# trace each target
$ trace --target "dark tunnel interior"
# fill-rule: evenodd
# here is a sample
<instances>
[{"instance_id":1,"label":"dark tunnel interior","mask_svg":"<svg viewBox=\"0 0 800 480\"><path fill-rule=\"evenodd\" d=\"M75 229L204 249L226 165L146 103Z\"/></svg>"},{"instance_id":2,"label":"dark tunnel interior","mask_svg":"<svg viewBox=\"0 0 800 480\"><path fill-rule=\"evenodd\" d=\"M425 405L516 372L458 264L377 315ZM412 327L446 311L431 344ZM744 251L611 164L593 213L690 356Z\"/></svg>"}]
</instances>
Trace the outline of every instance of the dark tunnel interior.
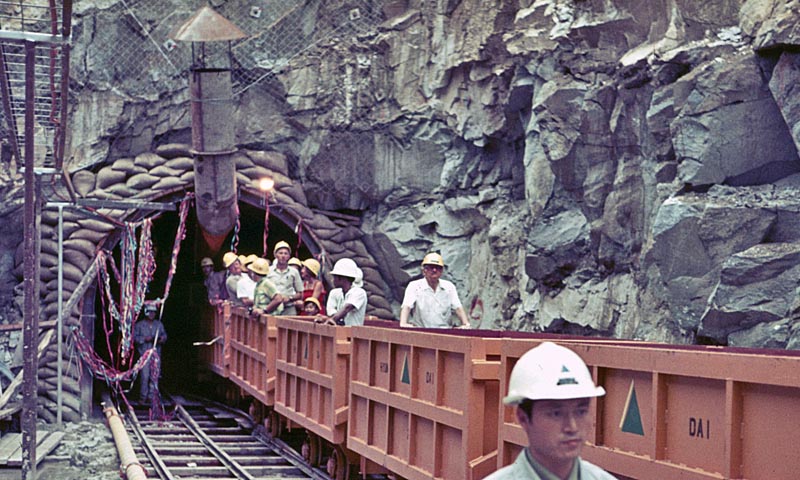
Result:
<instances>
[{"instance_id":1,"label":"dark tunnel interior","mask_svg":"<svg viewBox=\"0 0 800 480\"><path fill-rule=\"evenodd\" d=\"M232 248L236 228L229 233L219 252L210 252L204 240L193 209L187 215L185 237L181 243L176 270L162 317L168 339L163 348L162 368L159 389L164 393L192 393L203 394L203 383L198 381L202 372L198 360L198 349L210 347L193 346L193 342L205 342L212 339L202 337L199 320L206 303L200 260L207 255L214 260L216 270L223 270L222 256ZM147 300L163 297L179 221L179 212L163 212L153 220L152 238L156 269L146 293ZM262 256L263 250L265 210L240 201L240 225L238 229L237 253L246 255L252 253ZM99 356L119 369L117 354L119 338L118 328L108 334L103 317L105 307L99 294L95 294L95 336L94 347ZM286 224L274 215L270 215L267 242L267 259L272 260L272 249L278 241L285 240L293 247L295 256L302 259L312 256L311 250L304 244L298 245L298 237L292 226ZM130 401L138 397L138 385L128 387L125 394ZM113 250L116 261L120 265L120 243ZM96 394L106 387L96 380L95 389ZM114 293L118 302L118 287ZM109 344L114 352L109 354Z\"/></svg>"}]
</instances>

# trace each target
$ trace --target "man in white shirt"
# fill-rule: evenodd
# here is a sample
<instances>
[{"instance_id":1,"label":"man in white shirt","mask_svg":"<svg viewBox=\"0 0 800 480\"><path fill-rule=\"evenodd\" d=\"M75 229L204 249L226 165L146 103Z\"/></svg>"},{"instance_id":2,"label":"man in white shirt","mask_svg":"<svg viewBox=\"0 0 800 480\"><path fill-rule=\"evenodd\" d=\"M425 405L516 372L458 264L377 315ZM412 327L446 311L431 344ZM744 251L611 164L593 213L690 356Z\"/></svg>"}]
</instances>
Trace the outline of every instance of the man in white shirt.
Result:
<instances>
[{"instance_id":1,"label":"man in white shirt","mask_svg":"<svg viewBox=\"0 0 800 480\"><path fill-rule=\"evenodd\" d=\"M460 301L455 287L451 282L441 279L444 268L443 257L437 253L428 253L421 262L423 278L410 282L406 289L400 313L400 327L451 328L450 319L453 312L461 322L461 328L471 328L466 313Z\"/></svg>"},{"instance_id":2,"label":"man in white shirt","mask_svg":"<svg viewBox=\"0 0 800 480\"><path fill-rule=\"evenodd\" d=\"M255 288L256 284L260 277L256 276L251 271L249 267L257 257L254 255L246 257L244 261L240 255L240 261L242 264L242 270L239 281L237 284L237 297L244 306L251 307L253 304Z\"/></svg>"},{"instance_id":3,"label":"man in white shirt","mask_svg":"<svg viewBox=\"0 0 800 480\"><path fill-rule=\"evenodd\" d=\"M333 306L334 310L328 312L330 316L325 319L325 323L342 326L363 325L365 317L367 302L367 292L361 287L363 280L363 273L351 259L345 258L336 262L332 271L330 272L333 276L335 289L331 291L331 296L339 296L333 294L339 289L342 293L341 308L337 308L332 304L329 296L328 308Z\"/></svg>"}]
</instances>

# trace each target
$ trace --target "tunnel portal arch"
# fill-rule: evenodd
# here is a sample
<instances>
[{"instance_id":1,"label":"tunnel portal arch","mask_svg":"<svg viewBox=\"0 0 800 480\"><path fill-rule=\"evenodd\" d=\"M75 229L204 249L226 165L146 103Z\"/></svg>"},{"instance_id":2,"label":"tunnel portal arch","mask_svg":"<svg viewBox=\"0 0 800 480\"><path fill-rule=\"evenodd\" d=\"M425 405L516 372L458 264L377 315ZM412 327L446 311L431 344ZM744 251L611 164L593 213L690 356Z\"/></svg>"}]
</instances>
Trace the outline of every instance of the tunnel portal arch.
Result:
<instances>
[{"instance_id":1,"label":"tunnel portal arch","mask_svg":"<svg viewBox=\"0 0 800 480\"><path fill-rule=\"evenodd\" d=\"M257 189L256 182L265 176L275 179L275 190L271 193L269 247L290 232L292 240L302 239L300 252L320 257L329 268L334 260L345 257L353 258L365 272L365 287L369 295L368 313L383 318L393 318L389 289L362 240L363 232L355 225L342 226L320 213L312 211L307 205L302 187L288 177L285 157L277 152L244 151L236 153L237 181L239 194L240 218L244 223L240 233L251 231L244 243L240 234L240 246L256 251L240 252L261 254L265 210L263 193ZM127 222L137 222L145 218L155 218L154 229L168 231L168 224L177 222L177 214L159 212L143 208L126 210L101 209L93 215L71 209L64 209L63 226L63 298L68 299L74 294L82 296L82 302L77 302L70 311L64 313L65 341L69 345L71 328L77 328L86 333L94 333L97 319L95 282L82 292L76 291L79 285L86 283L84 277L91 273L96 250L116 248L121 238L119 226ZM82 198L102 200L134 200L144 202L179 202L187 192L192 191L194 177L193 164L187 146L168 145L152 153L120 159L93 172L82 170L71 175L75 190ZM56 319L58 306L57 271L57 214L46 210L42 216L42 281L44 296L41 312L45 320ZM81 375L71 354L61 359L64 383L76 386L70 391L65 389L64 396L73 396L63 403L72 407L63 411L63 419L75 422L92 410L91 385L86 385L88 375ZM197 246L183 240L179 261L179 270L193 272L203 255ZM50 404L39 413L48 420L55 415ZM217 268L221 268L221 256L227 246L220 252L214 252ZM165 248L171 253L175 232L172 227L172 239ZM43 368L55 371L55 359ZM252 229L259 231L258 241L252 239ZM167 268L159 264L159 269L164 275ZM169 298L165 310L165 319L169 306ZM48 350L55 351L52 343Z\"/></svg>"}]
</instances>

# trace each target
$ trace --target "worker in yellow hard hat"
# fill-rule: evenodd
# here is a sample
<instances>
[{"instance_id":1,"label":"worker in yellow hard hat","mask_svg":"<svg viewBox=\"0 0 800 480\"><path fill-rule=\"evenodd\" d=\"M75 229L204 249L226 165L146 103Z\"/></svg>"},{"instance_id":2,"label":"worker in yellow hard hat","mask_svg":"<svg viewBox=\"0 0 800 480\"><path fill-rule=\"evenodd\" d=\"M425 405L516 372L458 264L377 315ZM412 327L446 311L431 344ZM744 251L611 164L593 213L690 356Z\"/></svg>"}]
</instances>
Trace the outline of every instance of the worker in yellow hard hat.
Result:
<instances>
[{"instance_id":1,"label":"worker in yellow hard hat","mask_svg":"<svg viewBox=\"0 0 800 480\"><path fill-rule=\"evenodd\" d=\"M301 277L303 281L303 287L302 300L296 302L296 306L299 310L305 308L304 302L309 298L315 298L320 304L320 310L319 314L326 315L325 309L321 307L324 304L326 292L323 282L319 278L319 273L322 265L315 258L310 258L302 261L302 267L300 271Z\"/></svg>"},{"instance_id":2,"label":"worker in yellow hard hat","mask_svg":"<svg viewBox=\"0 0 800 480\"><path fill-rule=\"evenodd\" d=\"M421 267L423 278L412 281L407 286L401 308L400 317L400 327L451 328L451 315L455 313L461 324L461 328L471 328L465 311L461 303L455 286L450 282L441 278L445 267L443 257L438 253L433 252L426 254L421 263Z\"/></svg>"},{"instance_id":3,"label":"worker in yellow hard hat","mask_svg":"<svg viewBox=\"0 0 800 480\"><path fill-rule=\"evenodd\" d=\"M256 314L267 313L280 314L283 309L283 298L278 292L274 284L266 277L271 269L269 263L266 259L260 258L256 258L250 265L250 271L253 278L256 282L254 289L254 294L252 308L252 313Z\"/></svg>"},{"instance_id":4,"label":"worker in yellow hard hat","mask_svg":"<svg viewBox=\"0 0 800 480\"><path fill-rule=\"evenodd\" d=\"M223 264L227 271L225 284L226 288L226 299L235 304L240 304L237 294L238 284L241 277L242 267L239 257L235 252L226 252L223 257Z\"/></svg>"},{"instance_id":5,"label":"worker in yellow hard hat","mask_svg":"<svg viewBox=\"0 0 800 480\"><path fill-rule=\"evenodd\" d=\"M484 480L543 480L547 479L570 480L616 480L613 476L596 466L580 458L581 449L589 437L593 423L592 398L606 394L603 387L596 386L587 367L581 358L571 350L550 342L545 342L523 354L513 368L510 376L508 394L502 401L507 405L516 406L516 418L527 436L529 445L519 455L514 463L499 470Z\"/></svg>"}]
</instances>

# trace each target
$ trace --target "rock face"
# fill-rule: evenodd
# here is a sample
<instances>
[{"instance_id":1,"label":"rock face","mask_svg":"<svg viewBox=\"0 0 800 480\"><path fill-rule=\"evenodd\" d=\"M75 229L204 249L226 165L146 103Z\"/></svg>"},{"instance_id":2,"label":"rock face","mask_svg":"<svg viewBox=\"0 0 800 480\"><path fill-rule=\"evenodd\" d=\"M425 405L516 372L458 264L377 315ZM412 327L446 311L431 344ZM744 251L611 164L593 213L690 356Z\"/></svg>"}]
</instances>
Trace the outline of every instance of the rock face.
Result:
<instances>
[{"instance_id":1,"label":"rock face","mask_svg":"<svg viewBox=\"0 0 800 480\"><path fill-rule=\"evenodd\" d=\"M796 93L800 69L794 5L776 0L537 1L485 0L438 2L389 0L335 2L311 1L299 10L274 11L270 21L251 19L247 1L216 2L220 12L255 36L234 47L237 143L248 150L286 158L285 174L301 208L337 211L361 218L360 227L345 231L334 225L322 225L318 234L362 256L386 311L397 314L405 283L420 274L419 261L428 250L439 250L474 322L485 328L594 334L665 341L796 348L799 344L797 291L800 238L800 157L800 102ZM175 141L187 142L189 119L185 81L171 69L188 63L186 47L154 54L160 33L190 14L182 2L142 2L131 11L151 36L131 34L132 17L115 1L82 2L76 14L70 169L82 195L98 189L122 197L153 188L175 189L191 181L170 159L157 172L139 156ZM142 55L131 59L107 52L110 40L139 45ZM151 59L147 72L132 69L130 62ZM1 262L0 279L8 278L11 266Z\"/></svg>"}]
</instances>

